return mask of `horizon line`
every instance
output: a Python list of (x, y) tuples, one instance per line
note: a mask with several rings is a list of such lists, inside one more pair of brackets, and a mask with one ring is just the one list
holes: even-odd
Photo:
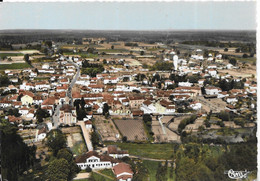
[(0, 31), (145, 31), (150, 32), (163, 31), (167, 32), (165, 31), (257, 31), (257, 29), (149, 29), (151, 30), (145, 29), (140, 30), (128, 29), (0, 29)]

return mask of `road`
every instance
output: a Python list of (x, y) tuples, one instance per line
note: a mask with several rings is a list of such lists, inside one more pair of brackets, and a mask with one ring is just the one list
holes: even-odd
[[(69, 62), (71, 63), (76, 67), (77, 71), (77, 72), (74, 76), (66, 93), (66, 96), (69, 97), (70, 101), (69, 101), (71, 106), (73, 106), (72, 92), (71, 92), (73, 87), (75, 84), (75, 83), (79, 77), (80, 75), (80, 67), (76, 64), (73, 62)], [(53, 124), (53, 128), (56, 129), (58, 127), (59, 123), (59, 116), (60, 108), (63, 106), (60, 104), (58, 104), (53, 115), (52, 120)]]
[(75, 84), (75, 83), (79, 77), (80, 75), (80, 68), (76, 63), (72, 62), (69, 63), (71, 63), (76, 67), (77, 71), (77, 72), (74, 76), (71, 82), (67, 92), (66, 94), (70, 99), (70, 105), (73, 106), (72, 91), (72, 89)]
[(90, 135), (90, 131), (87, 130), (83, 121), (80, 121), (76, 124), (80, 125), (83, 135), (86, 145), (87, 145), (88, 151), (93, 151), (93, 147), (90, 137), (91, 137)]
[(161, 117), (162, 118), (164, 117), (162, 116), (158, 118), (158, 120), (162, 128), (163, 134), (166, 135), (166, 132), (164, 126), (161, 121)]

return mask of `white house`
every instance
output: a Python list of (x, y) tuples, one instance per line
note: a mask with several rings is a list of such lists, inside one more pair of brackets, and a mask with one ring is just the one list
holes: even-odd
[(232, 96), (228, 96), (226, 99), (227, 103), (230, 104), (236, 103), (238, 101), (236, 97), (231, 95)]
[(76, 163), (81, 170), (83, 170), (89, 167), (92, 169), (111, 169), (111, 168), (119, 163), (119, 160), (115, 159), (114, 158), (107, 155), (100, 155), (96, 152), (94, 151), (90, 151), (82, 155), (76, 157), (75, 160)]
[(217, 87), (212, 87), (214, 86), (210, 87), (206, 87), (205, 90), (206, 94), (209, 95), (218, 95), (219, 92), (221, 92), (221, 89)]

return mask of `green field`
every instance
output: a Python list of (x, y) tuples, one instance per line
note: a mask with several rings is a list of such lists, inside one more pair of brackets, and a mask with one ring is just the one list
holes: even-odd
[(31, 66), (27, 63), (14, 63), (12, 64), (1, 64), (0, 66), (0, 70), (11, 69), (19, 69), (30, 68)]
[(112, 170), (110, 169), (105, 169), (103, 170), (102, 170), (99, 172), (113, 178), (116, 178)]
[(4, 57), (17, 56), (24, 56), (24, 54), (20, 53), (0, 53), (0, 56), (2, 60)]
[(117, 53), (128, 52), (128, 50), (124, 49), (99, 49), (98, 52), (112, 53)]
[(83, 58), (96, 58), (99, 56), (97, 54), (93, 54), (89, 53), (90, 54), (84, 53), (77, 53), (69, 52), (65, 52), (64, 55), (68, 55), (79, 56)]
[(127, 143), (109, 142), (105, 142), (106, 145), (116, 145), (122, 149), (123, 150), (128, 150), (130, 155), (140, 156), (143, 157), (157, 159), (172, 159), (173, 153), (173, 145), (175, 144), (168, 144), (170, 143), (164, 144), (156, 144), (144, 143), (140, 144), (136, 143)]

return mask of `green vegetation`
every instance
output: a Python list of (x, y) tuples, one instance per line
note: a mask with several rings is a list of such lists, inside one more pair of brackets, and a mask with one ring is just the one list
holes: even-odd
[(150, 181), (157, 181), (156, 178), (156, 173), (158, 166), (160, 162), (151, 161), (147, 160), (144, 160), (143, 163), (144, 165), (148, 170)]
[(19, 53), (0, 53), (0, 58), (3, 59), (7, 57), (14, 56), (22, 56), (25, 54)]
[(101, 173), (108, 176), (108, 177), (115, 178), (116, 178), (115, 175), (111, 169), (103, 169), (105, 170), (101, 170), (100, 173)]
[(178, 127), (178, 132), (181, 133), (182, 133), (182, 130), (187, 126), (185, 125), (192, 124), (193, 124), (197, 117), (195, 116), (197, 115), (192, 115), (191, 117), (183, 119), (180, 123)]
[(86, 53), (79, 53), (67, 52), (63, 54), (66, 55), (72, 55), (79, 56), (83, 58), (97, 58), (98, 56), (98, 54)]
[(81, 73), (84, 74), (90, 75), (90, 76), (94, 77), (97, 76), (95, 75), (104, 71), (104, 68), (102, 64), (97, 64), (89, 63), (88, 61), (84, 61), (82, 66)]
[(15, 126), (9, 123), (9, 121), (5, 120), (0, 120), (0, 124), (1, 144), (1, 172), (3, 180), (18, 180), (18, 176), (22, 174), (25, 171), (33, 167), (35, 160), (36, 146), (27, 146), (23, 141), (20, 135), (17, 134), (17, 132), (18, 128)]
[(98, 52), (103, 53), (101, 52), (110, 53), (117, 53), (128, 52), (128, 50), (124, 49), (98, 49)]
[(56, 156), (59, 150), (63, 148), (66, 148), (67, 144), (66, 137), (61, 131), (57, 129), (57, 130), (54, 129), (50, 131), (47, 135), (47, 140), (46, 144), (53, 153), (55, 157)]
[(171, 70), (173, 66), (172, 63), (168, 62), (156, 62), (154, 65), (149, 68), (151, 71), (159, 70), (162, 71), (170, 71)]
[(47, 141), (46, 144), (52, 152), (52, 153), (48, 167), (46, 171), (47, 173), (47, 177), (51, 180), (70, 180), (76, 176), (76, 175), (80, 170), (80, 169), (76, 164), (74, 160), (72, 152), (65, 147), (67, 147), (66, 140), (66, 136), (59, 130), (52, 130), (48, 133), (47, 137)]
[(0, 70), (11, 69), (20, 69), (31, 68), (31, 66), (27, 63), (13, 63), (11, 64), (1, 64), (0, 66)]
[[(11, 83), (9, 79), (5, 74), (4, 76), (0, 76), (0, 85), (2, 86), (6, 86), (6, 87)], [(0, 64), (0, 66), (1, 66), (1, 65)]]
[(71, 149), (72, 153), (76, 155), (80, 155), (86, 152), (87, 150), (85, 143), (82, 141), (78, 142), (76, 142)]
[(122, 149), (124, 150), (128, 150), (130, 155), (134, 155), (144, 157), (158, 159), (168, 159), (168, 160), (172, 159), (173, 153), (173, 148), (175, 144), (156, 144), (144, 143), (140, 144), (136, 143), (128, 143), (110, 142), (105, 142), (106, 145), (116, 145)]
[(143, 117), (143, 119), (145, 131), (147, 134), (150, 142), (152, 142), (154, 140), (153, 137), (154, 133), (152, 131), (152, 117), (148, 114), (144, 114)]

